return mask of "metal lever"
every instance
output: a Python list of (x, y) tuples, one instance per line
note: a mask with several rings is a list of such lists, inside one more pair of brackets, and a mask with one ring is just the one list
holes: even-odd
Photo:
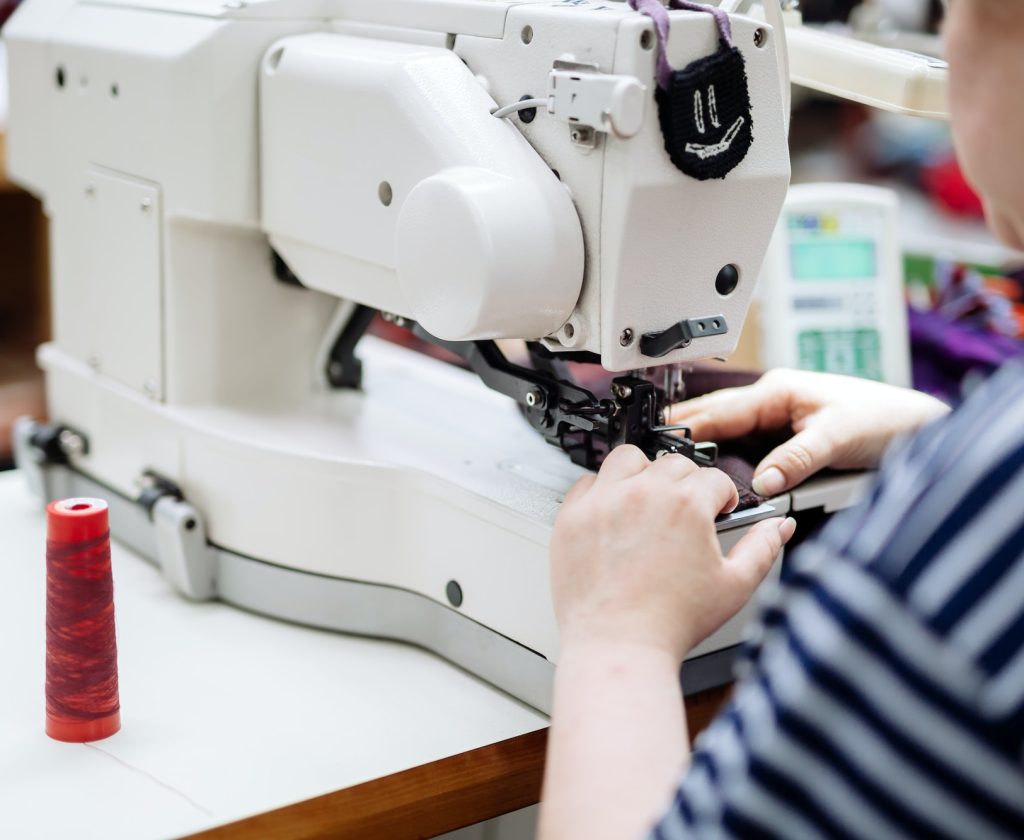
[(683, 320), (663, 331), (647, 333), (642, 336), (640, 344), (641, 354), (654, 358), (660, 358), (677, 349), (686, 348), (694, 339), (725, 334), (729, 331), (724, 315), (713, 315), (704, 317)]

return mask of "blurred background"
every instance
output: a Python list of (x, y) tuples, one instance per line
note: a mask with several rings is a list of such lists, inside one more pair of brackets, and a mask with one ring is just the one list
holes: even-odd
[[(5, 140), (7, 105), (7, 84), (6, 55), (0, 42), (0, 469), (11, 466), (10, 435), (13, 419), (24, 414), (45, 417), (41, 374), (34, 364), (34, 348), (49, 337), (49, 312), (46, 221), (40, 203), (8, 180), (6, 167)], [(0, 0), (0, 27), (5, 22), (20, 0)]]

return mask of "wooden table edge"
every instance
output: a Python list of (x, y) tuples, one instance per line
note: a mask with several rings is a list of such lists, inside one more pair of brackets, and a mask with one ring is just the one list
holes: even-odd
[[(312, 840), (348, 838), (392, 840), (434, 837), (539, 803), (549, 728), (543, 728), (519, 736), (210, 829), (189, 836), (189, 840)], [(691, 739), (705, 729), (730, 694), (727, 685), (687, 698), (687, 716)]]

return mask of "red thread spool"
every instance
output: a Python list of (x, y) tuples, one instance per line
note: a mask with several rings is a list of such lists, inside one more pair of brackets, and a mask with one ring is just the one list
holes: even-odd
[(51, 503), (47, 508), (46, 711), (46, 733), (56, 740), (72, 742), (94, 741), (108, 737), (120, 729), (117, 659), (107, 502), (99, 499), (75, 498)]

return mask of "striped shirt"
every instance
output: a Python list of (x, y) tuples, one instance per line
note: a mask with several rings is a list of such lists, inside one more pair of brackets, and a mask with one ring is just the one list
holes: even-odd
[(1024, 838), (1024, 364), (1010, 362), (949, 417), (928, 427), (888, 457), (867, 500), (834, 518), (817, 539), (795, 551), (786, 581), (771, 594), (741, 658), (732, 701), (696, 743), (691, 763), (671, 808), (651, 834), (658, 840), (732, 836), (746, 838)]

